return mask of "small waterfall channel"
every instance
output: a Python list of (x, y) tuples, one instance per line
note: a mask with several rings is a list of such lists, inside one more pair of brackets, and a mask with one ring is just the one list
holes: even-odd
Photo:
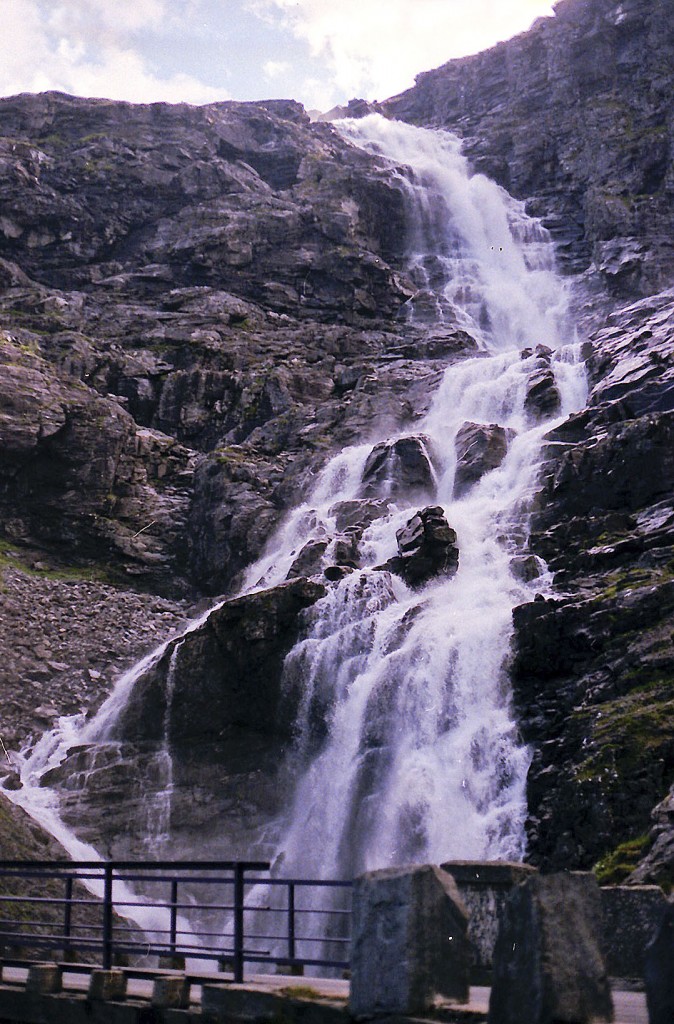
[[(545, 230), (496, 184), (471, 172), (457, 139), (446, 133), (414, 128), (373, 115), (337, 126), (347, 139), (389, 163), (409, 198), (408, 273), (418, 289), (408, 313), (419, 329), (465, 330), (477, 343), (475, 355), (449, 365), (427, 411), (408, 433), (374, 439), (341, 452), (325, 466), (306, 502), (292, 512), (247, 574), (245, 591), (283, 583), (298, 553), (318, 543), (325, 566), (333, 564), (338, 545), (351, 544), (355, 566), (308, 612), (306, 632), (285, 660), (284, 685), (300, 687), (302, 695), (286, 775), (294, 781), (285, 816), (270, 826), (277, 842), (275, 871), (292, 877), (347, 878), (363, 870), (412, 862), (441, 862), (449, 859), (520, 858), (524, 855), (525, 782), (529, 759), (510, 709), (508, 671), (513, 608), (550, 587), (546, 569), (527, 553), (528, 518), (536, 488), (545, 433), (585, 402), (585, 377), (562, 283), (555, 273), (553, 248)], [(22, 766), (23, 789), (7, 794), (49, 829), (74, 857), (93, 857), (59, 818), (57, 792), (40, 786), (40, 778), (76, 745), (107, 742), (136, 680), (167, 650), (165, 644), (125, 675), (93, 720), (64, 719), (36, 745)], [(394, 573), (379, 568), (397, 553), (396, 535), (423, 506), (438, 506), (457, 535), (459, 569), (414, 589)], [(159, 753), (165, 786), (146, 817), (147, 839), (170, 856), (171, 758), (167, 743)], [(500, 437), (502, 452), (466, 482), (460, 442), (469, 427)], [(412, 487), (406, 484), (398, 455), (401, 443), (413, 444), (425, 471)], [(537, 380), (551, 379), (555, 400), (548, 410), (531, 404)], [(366, 479), (375, 442), (386, 450), (385, 470)]]

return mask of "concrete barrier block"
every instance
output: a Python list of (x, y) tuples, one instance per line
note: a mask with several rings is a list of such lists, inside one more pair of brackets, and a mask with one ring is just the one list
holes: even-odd
[(58, 965), (50, 963), (32, 964), (29, 968), (26, 983), (26, 992), (36, 995), (44, 995), (62, 992), (62, 970)]
[(603, 945), (608, 973), (613, 977), (625, 979), (642, 979), (644, 970), (644, 950), (654, 936), (666, 906), (666, 898), (660, 886), (612, 886), (601, 889), (603, 921)]
[(671, 1024), (674, 1019), (674, 900), (670, 899), (663, 909), (660, 922), (653, 939), (647, 946), (644, 956), (644, 976), (649, 1017), (649, 1024)]
[(489, 1024), (585, 1024), (591, 1021), (613, 1021), (613, 1005), (601, 945), (601, 900), (599, 888), (593, 875), (582, 872), (532, 876), (514, 889), (505, 906), (494, 953), (493, 979), (489, 1007)]
[(453, 877), (468, 915), (468, 937), (472, 944), (474, 953), (471, 969), (471, 983), (476, 984), (490, 984), (494, 949), (498, 933), (499, 921), (506, 902), (514, 887), (535, 873), (538, 869), (518, 862), (452, 861), (441, 864), (442, 869)]
[(433, 865), (370, 872), (355, 880), (353, 896), (350, 1009), (353, 1016), (420, 1013), (434, 1005), (438, 998), (466, 1003), (469, 992), (469, 971), (471, 951), (467, 937), (467, 915), (454, 882), (450, 875)]
[(151, 1001), (153, 1007), (163, 1009), (172, 1008), (185, 1009), (189, 1007), (190, 997), (190, 983), (183, 975), (174, 977), (162, 977), (154, 979)]
[(125, 999), (127, 988), (127, 978), (122, 970), (92, 970), (89, 981), (88, 998), (93, 1001), (120, 1001)]

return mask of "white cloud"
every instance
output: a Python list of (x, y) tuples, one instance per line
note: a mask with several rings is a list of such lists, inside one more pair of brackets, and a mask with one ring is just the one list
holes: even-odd
[(133, 42), (133, 33), (143, 29), (157, 30), (170, 16), (167, 0), (70, 0), (45, 4), (37, 0), (0, 0), (0, 23), (4, 27), (0, 39), (0, 95), (53, 89), (82, 96), (95, 96), (139, 102), (157, 101), (203, 103), (224, 99), (223, 90), (208, 86), (194, 77), (178, 71), (168, 75), (160, 75), (146, 60)]
[(286, 61), (269, 60), (263, 64), (263, 70), (266, 77), (271, 80), (275, 79), (289, 71), (291, 67), (290, 63)]
[(439, 65), (457, 56), (476, 52), (526, 29), (537, 15), (552, 14), (552, 0), (472, 0), (468, 14), (465, 0), (340, 0), (339, 4), (331, 0), (251, 0), (257, 9), (280, 13), (295, 34), (307, 42), (313, 55), (323, 57), (331, 72), (334, 84), (345, 98), (360, 94), (372, 99), (384, 99), (412, 85), (416, 74)]
[(323, 110), (357, 95), (382, 100), (412, 85), (415, 75), (460, 55), (476, 51), (525, 29), (536, 16), (553, 12), (550, 0), (463, 0), (0, 0), (0, 95), (48, 89), (141, 102), (160, 100), (202, 103), (226, 98), (226, 92), (205, 82), (224, 80), (241, 100), (260, 93), (266, 82), (312, 107)]

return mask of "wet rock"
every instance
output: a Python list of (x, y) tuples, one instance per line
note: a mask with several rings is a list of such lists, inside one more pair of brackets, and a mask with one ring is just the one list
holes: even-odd
[(351, 567), (342, 565), (333, 565), (325, 568), (324, 573), (326, 579), (331, 582), (339, 582), (355, 570)]
[(425, 866), (414, 868), (387, 869), (364, 874), (354, 882), (351, 967), (350, 1012), (355, 1017), (363, 1015), (417, 1014), (429, 1009), (437, 997), (459, 1002), (468, 1002), (470, 953), (467, 937), (467, 915), (453, 879), (438, 867)]
[(363, 532), (357, 528), (351, 528), (343, 534), (336, 537), (332, 545), (332, 557), (337, 564), (347, 566), (355, 569), (360, 566), (359, 542)]
[(489, 1024), (520, 1024), (524, 1020), (537, 1024), (587, 1024), (591, 1021), (613, 1021), (613, 1009), (611, 995), (602, 954), (600, 929), (601, 911), (599, 888), (593, 876), (577, 874), (531, 876), (514, 890), (505, 905), (494, 952), (494, 971), (489, 1007)]
[(402, 576), (410, 586), (421, 586), (437, 575), (451, 576), (458, 570), (459, 552), (456, 543), (456, 533), (448, 524), (441, 506), (430, 506), (418, 512), (396, 535), (398, 546), (398, 556), (390, 560), (384, 567)]
[(170, 664), (176, 643), (171, 644), (160, 662), (138, 681), (115, 726), (115, 736), (128, 741), (162, 741), (166, 709), (166, 683), (169, 670), (173, 674), (168, 733), (172, 749), (178, 751), (187, 749), (196, 742), (203, 746), (240, 730), (289, 736), (296, 710), (290, 701), (285, 701), (280, 686), (284, 658), (297, 639), (302, 621), (301, 612), (326, 594), (326, 587), (317, 581), (300, 578), (270, 589), (230, 600), (215, 609), (200, 628), (186, 635), (177, 651), (173, 669)]
[(525, 582), (529, 582), (540, 577), (545, 569), (541, 559), (534, 555), (513, 556), (510, 563), (511, 570), (515, 576)]
[(484, 474), (501, 465), (507, 453), (509, 441), (513, 433), (496, 424), (489, 425), (467, 422), (458, 431), (455, 440), (457, 463), (454, 486), (454, 498), (462, 497)]
[(428, 439), (423, 437), (405, 437), (392, 442), (381, 442), (373, 448), (364, 466), (362, 493), (365, 498), (395, 498), (403, 496), (412, 497), (432, 493), (434, 486), (434, 475), (428, 448)]
[(340, 533), (351, 528), (361, 532), (374, 521), (387, 513), (389, 504), (384, 500), (374, 499), (357, 499), (348, 501), (339, 502), (330, 508), (329, 514), (335, 517), (336, 528)]
[[(555, 380), (554, 372), (552, 366), (552, 351), (544, 345), (538, 345), (535, 350), (534, 366), (528, 377), (524, 408), (531, 419), (538, 422), (559, 412), (561, 405), (561, 396)], [(525, 356), (528, 350), (524, 350), (521, 355)]]
[(311, 576), (321, 571), (323, 556), (328, 546), (328, 540), (315, 540), (307, 542), (297, 555), (288, 571), (286, 578), (288, 580), (300, 577)]

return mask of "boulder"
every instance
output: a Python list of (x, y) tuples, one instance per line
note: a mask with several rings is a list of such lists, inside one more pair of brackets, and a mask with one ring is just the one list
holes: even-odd
[(454, 497), (458, 498), (468, 491), (483, 475), (501, 465), (507, 453), (509, 440), (513, 433), (497, 424), (480, 424), (466, 421), (457, 433), (455, 440), (455, 447), (457, 462), (454, 485)]
[(467, 916), (453, 878), (437, 866), (421, 866), (409, 868), (391, 868), (367, 873), (355, 880), (353, 898), (350, 1009), (352, 1016), (420, 1013), (430, 1008), (438, 997), (464, 1003), (468, 1000), (470, 948), (467, 938)]
[(459, 554), (456, 533), (448, 524), (442, 508), (438, 506), (429, 506), (418, 512), (396, 535), (398, 546), (398, 555), (387, 562), (383, 568), (398, 574), (411, 586), (421, 586), (437, 575), (453, 575), (458, 569)]
[(363, 472), (362, 496), (368, 498), (395, 498), (401, 496), (431, 495), (434, 489), (434, 476), (428, 449), (428, 439), (421, 436), (402, 437), (395, 441), (386, 441), (375, 445), (366, 462)]
[(648, 945), (645, 952), (645, 967), (644, 971), (649, 1019), (649, 1024), (670, 1024), (674, 1018), (674, 972), (672, 968), (674, 961), (674, 900), (670, 899), (653, 940)]
[(609, 985), (601, 949), (601, 908), (599, 887), (591, 874), (560, 873), (553, 875), (533, 875), (515, 889), (505, 905), (494, 953), (494, 971), (489, 1007), (489, 1024), (587, 1024), (591, 1021), (613, 1021), (613, 1008)]

